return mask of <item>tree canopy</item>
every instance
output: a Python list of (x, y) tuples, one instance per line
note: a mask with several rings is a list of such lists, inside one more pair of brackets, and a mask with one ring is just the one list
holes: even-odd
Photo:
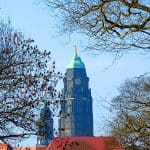
[(150, 147), (150, 119), (150, 76), (141, 76), (140, 77), (128, 80), (121, 86), (119, 95), (115, 97), (112, 101), (112, 107), (116, 115), (110, 125), (112, 135), (116, 136), (121, 142), (123, 144), (126, 146), (131, 148), (131, 149), (135, 148), (148, 150)]
[(25, 39), (22, 33), (16, 31), (12, 28), (10, 23), (5, 23), (1, 21), (0, 24), (0, 141), (7, 143), (8, 141), (30, 136), (32, 134), (37, 134), (36, 126), (37, 116), (39, 111), (38, 111), (43, 101), (43, 97), (44, 93), (46, 93), (50, 103), (53, 103), (52, 99), (53, 99), (57, 96), (56, 93), (55, 86), (61, 73), (55, 73), (55, 62), (52, 62), (50, 55), (50, 51), (45, 51), (39, 50), (37, 46), (34, 44), (34, 40), (30, 38)]
[[(87, 48), (92, 50), (96, 50), (99, 52), (109, 52), (117, 54), (123, 54), (131, 50), (142, 51), (149, 53), (150, 47), (150, 6), (149, 0), (42, 0), (50, 9), (51, 12), (56, 13), (60, 21), (58, 27), (62, 29), (63, 33), (69, 32), (71, 33), (75, 31), (80, 31), (86, 34), (89, 38)], [(53, 8), (56, 11), (52, 11)]]

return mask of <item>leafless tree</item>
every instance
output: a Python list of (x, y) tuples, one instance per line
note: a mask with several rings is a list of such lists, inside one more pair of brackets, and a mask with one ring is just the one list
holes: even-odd
[(114, 112), (117, 114), (114, 118), (114, 119), (110, 124), (111, 131), (113, 135), (117, 137), (122, 143), (123, 144), (128, 147), (141, 149), (148, 150), (150, 149), (150, 98), (150, 76), (141, 76), (141, 77), (129, 80), (126, 81), (124, 85), (120, 88), (120, 92), (118, 96), (117, 96), (112, 100), (112, 104)]
[(61, 73), (55, 73), (55, 62), (52, 62), (49, 51), (44, 50), (44, 51), (39, 50), (37, 46), (34, 44), (34, 40), (30, 39), (25, 39), (22, 33), (16, 31), (12, 28), (10, 23), (6, 23), (0, 22), (0, 141), (6, 143), (10, 140), (14, 140), (16, 139), (30, 136), (32, 134), (37, 134), (36, 127), (36, 120), (39, 118), (35, 115), (39, 113), (39, 109), (42, 104), (43, 100), (43, 93), (46, 93), (49, 98), (49, 103), (54, 103), (54, 99), (57, 95), (56, 94), (55, 86)]
[(57, 14), (58, 20), (59, 18), (59, 23), (58, 27), (65, 33), (67, 32), (71, 33), (75, 31), (80, 31), (85, 34), (89, 37), (87, 49), (96, 50), (99, 52), (109, 52), (121, 55), (131, 50), (136, 50), (149, 53), (150, 47), (150, 4), (149, 0), (42, 0), (49, 8), (51, 12)]

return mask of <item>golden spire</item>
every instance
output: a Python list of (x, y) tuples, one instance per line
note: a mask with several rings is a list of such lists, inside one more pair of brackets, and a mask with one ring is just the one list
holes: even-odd
[(74, 49), (75, 54), (77, 54), (77, 50), (78, 52), (77, 47), (75, 44)]

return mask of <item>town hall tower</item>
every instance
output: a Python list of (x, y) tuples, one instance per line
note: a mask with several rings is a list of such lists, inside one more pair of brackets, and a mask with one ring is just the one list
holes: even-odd
[(87, 77), (85, 65), (82, 61), (80, 57), (78, 56), (76, 48), (75, 47), (75, 52), (70, 62), (67, 67), (64, 79), (63, 80), (64, 83), (63, 98), (60, 103), (61, 103), (61, 107), (59, 123), (59, 134), (61, 137), (68, 136), (93, 136), (93, 117), (92, 104), (92, 100), (91, 91), (89, 87), (89, 78)]

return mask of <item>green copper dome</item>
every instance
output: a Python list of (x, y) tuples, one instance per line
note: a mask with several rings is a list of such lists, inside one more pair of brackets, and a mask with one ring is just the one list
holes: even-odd
[(70, 62), (67, 66), (67, 69), (82, 68), (85, 68), (85, 65), (82, 61), (80, 57), (79, 57), (77, 53), (75, 53)]

